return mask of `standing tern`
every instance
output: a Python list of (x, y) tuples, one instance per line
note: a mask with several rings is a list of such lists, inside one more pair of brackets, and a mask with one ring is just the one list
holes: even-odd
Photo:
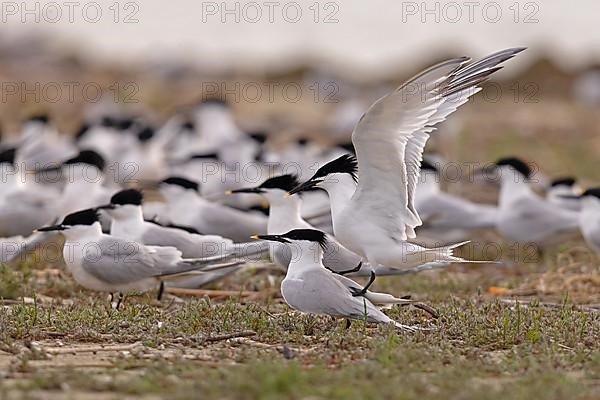
[(513, 241), (525, 244), (534, 244), (539, 247), (543, 247), (559, 243), (574, 236), (579, 226), (579, 216), (578, 212), (562, 208), (537, 195), (530, 186), (531, 168), (522, 160), (512, 157), (507, 157), (499, 160), (494, 164), (483, 169), (477, 173), (492, 173), (499, 178), (500, 185), (499, 206), (496, 227), (499, 233)]
[(160, 220), (165, 220), (174, 224), (190, 226), (205, 234), (213, 234), (222, 236), (237, 242), (242, 242), (255, 233), (266, 232), (267, 226), (267, 217), (262, 214), (251, 212), (246, 212), (206, 200), (199, 195), (199, 184), (192, 180), (181, 177), (170, 177), (160, 182), (159, 189), (166, 201), (163, 211), (158, 208)]
[(595, 251), (600, 253), (600, 187), (588, 189), (579, 195), (569, 194), (561, 195), (566, 199), (579, 200), (581, 204), (581, 210), (579, 214), (579, 224), (580, 230), (588, 246)]
[[(202, 259), (183, 259), (180, 251), (173, 247), (145, 246), (139, 243), (114, 237), (102, 233), (97, 209), (87, 209), (67, 215), (60, 224), (39, 228), (40, 232), (60, 231), (66, 238), (63, 250), (64, 261), (78, 283), (90, 290), (124, 294), (134, 291), (144, 292), (152, 290), (166, 281), (180, 278), (182, 273), (198, 270), (216, 268), (215, 263), (230, 257), (226, 254)], [(227, 266), (235, 264), (228, 262)]]
[(2, 176), (0, 187), (0, 237), (29, 236), (35, 228), (51, 222), (56, 218), (59, 196), (59, 192), (53, 188), (44, 186), (37, 183), (33, 174), (29, 175), (15, 162), (16, 149), (10, 148), (0, 153), (0, 172)]
[(217, 235), (204, 235), (177, 227), (163, 226), (157, 223), (144, 220), (142, 211), (143, 195), (141, 191), (134, 189), (125, 189), (113, 195), (110, 199), (110, 203), (99, 207), (107, 212), (111, 218), (110, 234), (115, 237), (138, 242), (145, 245), (160, 246), (169, 246), (177, 248), (185, 258), (196, 258), (213, 257), (227, 253), (240, 257), (244, 257), (263, 253), (267, 247), (259, 245), (255, 242), (245, 243), (235, 243), (231, 240)]
[(334, 232), (337, 239), (349, 249), (361, 255), (372, 265), (380, 264), (403, 268), (416, 262), (422, 264), (429, 261), (463, 261), (452, 255), (453, 249), (461, 244), (434, 249), (429, 249), (405, 242), (409, 238), (415, 238), (415, 228), (422, 223), (415, 208), (415, 194), (423, 151), (430, 134), (439, 123), (481, 89), (478, 85), (488, 79), (490, 75), (502, 68), (498, 65), (512, 58), (525, 48), (517, 48), (500, 51), (471, 64), (466, 57), (447, 60), (420, 73), (389, 94), (376, 101), (359, 120), (352, 134), (352, 141), (356, 150), (357, 160), (347, 154), (323, 166), (306, 182), (290, 192), (291, 194), (315, 187), (325, 188), (330, 197)]
[[(581, 202), (579, 196), (582, 192), (581, 188), (577, 185), (576, 178), (572, 177), (564, 177), (552, 180), (549, 187), (546, 192), (546, 198), (548, 201), (561, 207), (567, 209), (574, 211), (579, 211), (581, 208)], [(572, 196), (570, 197), (564, 197), (566, 196)]]
[(281, 293), (286, 303), (294, 309), (302, 312), (344, 318), (351, 320), (365, 320), (369, 322), (392, 324), (399, 329), (412, 332), (420, 328), (403, 325), (391, 319), (381, 311), (377, 305), (407, 304), (412, 301), (395, 297), (389, 294), (374, 292), (367, 290), (374, 278), (374, 273), (370, 283), (363, 287), (348, 278), (332, 272), (325, 268), (322, 262), (323, 252), (327, 245), (327, 235), (321, 231), (310, 229), (296, 229), (281, 235), (258, 235), (253, 238), (283, 243), (289, 246), (293, 255), (285, 277), (281, 284)]

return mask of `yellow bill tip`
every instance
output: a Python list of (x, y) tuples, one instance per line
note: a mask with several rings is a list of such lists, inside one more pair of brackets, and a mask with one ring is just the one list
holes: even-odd
[(257, 240), (261, 239), (257, 236), (259, 235), (254, 235), (250, 236), (250, 239), (253, 239)]
[(230, 190), (228, 190), (224, 193), (226, 196), (231, 195), (234, 193)]

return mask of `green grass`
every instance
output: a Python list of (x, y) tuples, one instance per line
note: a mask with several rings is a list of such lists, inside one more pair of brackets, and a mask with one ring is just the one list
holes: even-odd
[[(0, 343), (15, 361), (8, 369), (9, 383), (0, 383), (0, 394), (33, 393), (40, 391), (64, 392), (67, 381), (69, 391), (95, 391), (125, 395), (167, 394), (174, 399), (191, 398), (200, 393), (207, 398), (331, 398), (335, 399), (394, 398), (503, 398), (510, 399), (543, 398), (593, 398), (600, 395), (600, 314), (577, 311), (567, 300), (559, 308), (511, 306), (484, 296), (453, 296), (453, 272), (429, 276), (409, 277), (407, 285), (419, 282), (419, 290), (434, 289), (447, 295), (445, 299), (432, 300), (442, 317), (433, 323), (440, 328), (431, 333), (400, 334), (390, 327), (367, 325), (357, 321), (345, 332), (340, 322), (327, 318), (293, 313), (277, 301), (243, 305), (235, 301), (215, 304), (205, 300), (191, 300), (180, 305), (164, 303), (158, 307), (147, 295), (131, 298), (119, 312), (110, 309), (102, 295), (84, 299), (84, 294), (72, 305), (17, 304), (0, 309)], [(43, 368), (38, 365), (39, 360), (61, 360), (57, 355), (49, 356), (42, 351), (24, 351), (19, 347), (34, 340), (50, 347), (58, 335), (64, 343), (106, 344), (143, 342), (145, 352), (124, 357), (112, 356), (110, 368), (95, 370), (76, 368)], [(206, 337), (253, 329), (257, 334), (252, 340), (264, 345), (257, 347), (247, 343), (207, 342)], [(414, 308), (402, 307), (391, 310), (390, 315), (403, 323), (423, 324), (428, 315)], [(204, 355), (198, 361), (185, 357), (198, 352)], [(163, 355), (167, 350), (175, 353), (168, 358)]]

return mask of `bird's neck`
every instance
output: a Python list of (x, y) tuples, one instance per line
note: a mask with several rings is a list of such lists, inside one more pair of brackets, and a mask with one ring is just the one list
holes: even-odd
[(582, 225), (595, 225), (600, 218), (600, 199), (594, 198), (584, 198), (582, 202), (582, 206), (581, 211), (579, 215)]
[(6, 163), (0, 163), (0, 181), (2, 184), (2, 189), (4, 193), (5, 193), (22, 188), (25, 184), (27, 178), (34, 179), (34, 177), (28, 177), (23, 173), (16, 167), (10, 164)]
[(292, 196), (284, 199), (283, 190), (280, 196), (275, 193), (266, 196), (269, 202), (269, 214), (267, 228), (269, 234), (281, 234), (304, 224), (305, 222), (301, 217), (301, 198), (298, 196)]
[(140, 233), (143, 228), (144, 220), (142, 206), (137, 206), (135, 207), (131, 206), (131, 208), (125, 215), (114, 218), (112, 218), (110, 231), (112, 235), (121, 238), (134, 240), (136, 236)]
[(350, 175), (346, 174), (340, 174), (336, 183), (329, 183), (326, 187), (330, 200), (331, 212), (335, 232), (335, 226), (337, 218), (344, 210), (349, 203), (356, 189), (356, 183)]
[(189, 208), (190, 204), (197, 204), (201, 198), (198, 195), (195, 191), (191, 190), (178, 190), (176, 191), (169, 191), (165, 193), (165, 197), (170, 206), (178, 207), (188, 205), (183, 209)]
[(514, 200), (526, 196), (534, 195), (529, 184), (522, 175), (509, 173), (507, 174), (503, 174), (501, 178), (501, 183), (499, 201), (500, 207), (505, 206), (510, 206)]
[(322, 261), (323, 251), (318, 243), (304, 243), (302, 244), (294, 243), (289, 245), (291, 249), (292, 255), (290, 263), (287, 271), (286, 278), (295, 278), (301, 275), (308, 270), (315, 269), (324, 268)]
[(436, 173), (429, 171), (421, 171), (421, 172), (416, 190), (417, 192), (417, 196), (422, 195), (436, 194), (440, 192), (440, 178)]

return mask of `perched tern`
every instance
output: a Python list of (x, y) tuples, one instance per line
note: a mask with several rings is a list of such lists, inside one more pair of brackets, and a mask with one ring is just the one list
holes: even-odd
[(282, 243), (289, 246), (293, 255), (285, 277), (281, 284), (281, 292), (284, 299), (289, 306), (296, 310), (307, 313), (325, 315), (352, 320), (365, 320), (369, 322), (392, 324), (399, 329), (407, 331), (416, 331), (418, 327), (403, 325), (391, 319), (381, 311), (377, 305), (408, 304), (410, 300), (397, 298), (388, 294), (369, 291), (368, 288), (374, 277), (365, 288), (348, 278), (332, 272), (325, 268), (322, 262), (323, 252), (327, 245), (327, 235), (321, 231), (310, 229), (296, 229), (281, 235), (258, 235), (254, 238)]
[[(160, 285), (162, 289), (161, 282), (180, 278), (182, 273), (198, 270), (216, 268), (215, 263), (228, 258), (229, 254), (201, 259), (183, 259), (180, 251), (173, 247), (145, 246), (139, 243), (114, 237), (102, 233), (96, 209), (87, 209), (67, 215), (60, 224), (39, 228), (40, 232), (60, 231), (66, 238), (63, 250), (63, 257), (68, 268), (77, 282), (88, 289), (98, 291), (126, 293), (134, 291), (150, 291)], [(235, 264), (230, 263), (221, 266), (227, 266)]]
[(537, 195), (530, 186), (531, 168), (522, 160), (512, 157), (507, 157), (499, 160), (494, 164), (483, 169), (478, 174), (486, 173), (487, 175), (491, 173), (500, 180), (500, 192), (498, 204), (499, 210), (497, 218), (496, 229), (505, 237), (513, 241), (526, 244), (532, 243), (540, 247), (544, 247), (553, 244), (559, 243), (573, 236), (579, 226), (579, 216), (577, 212), (560, 207)]
[[(572, 177), (565, 177), (552, 180), (549, 187), (546, 192), (546, 198), (548, 201), (561, 207), (567, 209), (574, 211), (579, 211), (581, 208), (581, 202), (579, 197), (576, 197), (582, 193), (581, 188), (577, 185), (576, 178)], [(566, 196), (576, 196), (574, 197), (564, 197)]]
[(213, 257), (227, 253), (240, 257), (244, 257), (265, 252), (267, 246), (260, 246), (257, 242), (243, 243), (235, 243), (231, 240), (217, 235), (205, 235), (191, 232), (189, 228), (169, 226), (163, 226), (155, 222), (145, 221), (142, 213), (143, 195), (141, 191), (134, 189), (125, 189), (113, 195), (110, 199), (110, 203), (97, 208), (107, 211), (111, 218), (110, 234), (115, 237), (133, 241), (146, 245), (174, 247), (181, 251), (184, 258), (196, 258)]
[(587, 244), (595, 251), (600, 253), (600, 188), (596, 187), (585, 190), (581, 195), (568, 194), (562, 195), (566, 199), (579, 200), (581, 204), (581, 210), (579, 214), (579, 224), (580, 230)]
[(58, 200), (60, 195), (58, 190), (38, 184), (34, 176), (21, 168), (15, 163), (16, 149), (10, 148), (0, 153), (0, 172), (2, 176), (0, 188), (0, 237), (29, 236), (35, 228), (51, 222), (56, 218), (59, 204)]
[(199, 195), (199, 183), (183, 177), (170, 177), (160, 182), (159, 189), (166, 201), (163, 209), (157, 208), (159, 219), (180, 225), (190, 226), (205, 234), (219, 235), (237, 242), (243, 242), (251, 235), (257, 232), (267, 232), (267, 218), (264, 214), (243, 211), (227, 206), (206, 200)]

